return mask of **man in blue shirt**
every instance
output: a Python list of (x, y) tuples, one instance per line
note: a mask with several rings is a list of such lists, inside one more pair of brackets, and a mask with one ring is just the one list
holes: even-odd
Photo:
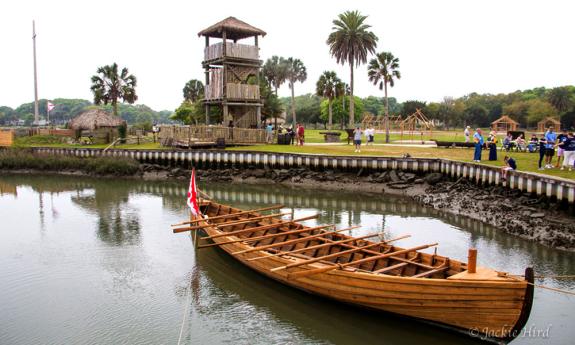
[(273, 126), (271, 123), (267, 125), (265, 129), (266, 131), (266, 142), (269, 143), (273, 143)]
[(554, 167), (551, 163), (553, 157), (555, 153), (555, 146), (557, 138), (557, 134), (553, 131), (553, 127), (549, 127), (548, 131), (545, 134), (546, 146), (545, 144), (546, 150), (545, 154), (546, 156), (546, 163), (545, 168), (550, 169)]
[(481, 161), (481, 157), (482, 149), (484, 144), (484, 140), (482, 136), (482, 132), (480, 128), (477, 128), (476, 131), (473, 136), (473, 139), (475, 143), (474, 160), (475, 162), (479, 162)]

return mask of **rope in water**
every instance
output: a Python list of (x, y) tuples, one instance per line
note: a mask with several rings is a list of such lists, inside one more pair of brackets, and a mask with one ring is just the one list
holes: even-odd
[[(530, 282), (526, 282), (530, 285), (532, 285), (535, 287), (549, 290), (553, 291), (570, 295), (575, 295), (575, 292), (550, 287), (542, 285), (535, 284)], [(536, 276), (533, 278), (542, 279), (546, 279), (544, 278), (553, 279), (574, 279), (575, 275), (563, 275), (561, 276)], [(507, 275), (510, 277), (515, 279), (517, 279), (513, 277), (526, 277), (523, 275)]]
[(182, 319), (181, 329), (180, 330), (178, 342), (177, 344), (180, 345), (182, 338), (185, 322), (189, 312), (189, 307), (191, 303), (190, 299), (191, 293), (190, 294), (191, 288), (191, 282), (190, 282), (187, 287), (186, 292), (186, 301), (183, 318)]

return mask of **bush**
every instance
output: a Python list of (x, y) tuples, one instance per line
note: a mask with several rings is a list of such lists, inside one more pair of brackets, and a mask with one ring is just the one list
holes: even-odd
[(51, 135), (37, 135), (33, 136), (29, 136), (19, 137), (15, 139), (15, 146), (22, 145), (26, 146), (37, 145), (44, 145), (57, 144), (61, 144), (63, 141), (62, 137)]
[(92, 157), (82, 158), (71, 156), (57, 156), (36, 154), (29, 150), (25, 149), (9, 149), (0, 152), (0, 169), (29, 169), (47, 171), (81, 171), (87, 174), (96, 175), (104, 175), (127, 176), (133, 175), (139, 171), (139, 164), (136, 160), (128, 158), (110, 157)]

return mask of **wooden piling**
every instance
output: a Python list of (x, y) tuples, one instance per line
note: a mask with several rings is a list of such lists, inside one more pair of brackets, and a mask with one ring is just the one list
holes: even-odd
[(468, 252), (468, 273), (476, 273), (477, 252), (477, 249), (474, 248), (470, 248)]

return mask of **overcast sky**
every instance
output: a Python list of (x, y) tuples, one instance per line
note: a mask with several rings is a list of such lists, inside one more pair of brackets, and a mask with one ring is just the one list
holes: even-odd
[[(201, 64), (204, 41), (196, 35), (199, 31), (229, 16), (234, 16), (268, 33), (260, 42), (262, 60), (274, 55), (299, 57), (307, 67), (308, 77), (306, 82), (295, 86), (296, 94), (313, 92), (319, 75), (326, 70), (335, 70), (344, 81), (349, 82), (349, 67), (337, 65), (330, 55), (325, 41), (332, 28), (332, 20), (341, 12), (356, 9), (368, 16), (367, 22), (379, 39), (377, 51), (389, 51), (399, 58), (402, 78), (389, 93), (400, 101), (410, 100), (439, 101), (445, 96), (459, 97), (471, 92), (488, 93), (509, 92), (541, 86), (550, 87), (573, 84), (575, 75), (575, 50), (573, 17), (575, 6), (573, 1), (379, 1), (375, 0), (285, 1), (130, 1), (125, 0), (73, 1), (56, 0), (44, 1), (19, 0), (2, 2), (0, 13), (0, 105), (16, 106), (33, 100), (32, 19), (36, 19), (39, 98), (81, 98), (91, 100), (90, 78), (99, 66), (116, 62), (138, 77), (138, 104), (146, 104), (157, 110), (177, 108), (182, 99), (182, 88), (189, 79), (203, 79)], [(355, 94), (363, 97), (383, 94), (367, 80), (367, 66), (362, 64), (355, 72)], [(280, 95), (290, 95), (287, 85), (280, 88)]]

